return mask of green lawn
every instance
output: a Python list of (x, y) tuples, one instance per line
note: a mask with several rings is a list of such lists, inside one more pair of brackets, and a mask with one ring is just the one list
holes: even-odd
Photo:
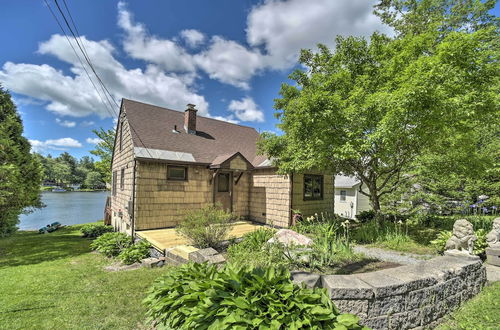
[(128, 329), (147, 328), (144, 324), (144, 308), (141, 303), (147, 289), (158, 276), (165, 272), (165, 268), (155, 269), (142, 269), (116, 272), (106, 272), (102, 267), (111, 262), (101, 255), (91, 252), (89, 248), (90, 241), (80, 237), (79, 226), (73, 226), (45, 235), (40, 235), (34, 232), (20, 232), (8, 238), (0, 238), (0, 329)]
[(466, 303), (459, 309), (449, 316), (449, 320), (437, 328), (441, 330), (456, 329), (500, 329), (500, 282), (496, 282), (491, 285), (484, 288), (480, 294)]

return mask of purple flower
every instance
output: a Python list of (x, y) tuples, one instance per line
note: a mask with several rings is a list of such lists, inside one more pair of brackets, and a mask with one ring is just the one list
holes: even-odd
[(496, 210), (497, 208), (497, 206), (491, 206), (493, 207), (491, 208)]
[(475, 208), (478, 206), (475, 204), (470, 205), (471, 208)]

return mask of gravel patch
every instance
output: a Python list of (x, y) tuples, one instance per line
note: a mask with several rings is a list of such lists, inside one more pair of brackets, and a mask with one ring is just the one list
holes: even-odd
[(432, 255), (420, 255), (408, 253), (402, 253), (383, 249), (374, 247), (367, 247), (358, 245), (353, 248), (356, 253), (361, 253), (369, 257), (377, 259), (384, 261), (396, 263), (409, 265), (410, 264), (415, 264), (421, 262), (426, 259), (429, 259), (433, 257)]

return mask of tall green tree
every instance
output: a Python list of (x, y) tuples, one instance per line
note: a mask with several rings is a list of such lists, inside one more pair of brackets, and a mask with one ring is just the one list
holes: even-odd
[[(353, 37), (337, 37), (334, 51), (321, 44), (318, 52), (303, 50), (299, 60), (305, 69), (297, 70), (289, 76), (296, 84), (282, 84), (279, 99), (275, 100), (277, 115), (281, 122), (278, 126), (284, 133), (280, 136), (264, 133), (260, 145), (261, 151), (273, 158), (282, 172), (302, 171), (314, 168), (356, 176), (367, 189), (373, 210), (379, 211), (381, 197), (392, 193), (400, 186), (402, 175), (418, 156), (444, 143), (446, 137), (460, 132), (465, 133), (487, 121), (497, 120), (499, 87), (498, 52), (499, 41), (496, 25), (483, 22), (471, 31), (458, 28), (442, 29), (439, 23), (450, 20), (453, 13), (445, 10), (429, 24), (417, 28), (413, 24), (416, 19), (425, 21), (428, 1), (410, 1), (418, 3), (409, 16), (417, 18), (398, 20), (398, 14), (392, 23), (397, 33), (393, 38), (375, 32), (369, 40)], [(436, 1), (450, 9), (451, 1)], [(470, 15), (465, 14), (464, 25), (470, 25)]]
[(102, 127), (98, 130), (93, 130), (93, 132), (101, 141), (97, 144), (95, 149), (90, 152), (94, 155), (99, 157), (101, 159), (95, 163), (96, 170), (100, 173), (105, 183), (111, 183), (111, 170), (112, 156), (114, 147), (115, 129), (111, 129), (105, 130)]
[(40, 207), (40, 187), (42, 176), (42, 170), (41, 165), (37, 160), (30, 152), (30, 145), (27, 139), (22, 136), (23, 130), (23, 126), (15, 105), (12, 101), (10, 94), (0, 86), (0, 236), (5, 236), (14, 232), (19, 221), (18, 216), (26, 207)]
[(101, 188), (103, 185), (102, 177), (100, 173), (96, 171), (89, 171), (86, 176), (85, 182), (84, 183), (87, 188), (94, 189)]

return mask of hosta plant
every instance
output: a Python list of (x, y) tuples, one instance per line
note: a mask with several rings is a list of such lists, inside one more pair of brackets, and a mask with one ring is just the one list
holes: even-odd
[(325, 289), (309, 289), (297, 286), (291, 282), (290, 273), (282, 268), (238, 268), (226, 267), (219, 271), (215, 265), (190, 263), (173, 269), (154, 283), (145, 301), (148, 316), (158, 329), (361, 329), (358, 317), (350, 314), (340, 314), (331, 301)]
[(86, 224), (82, 226), (80, 230), (82, 233), (83, 237), (94, 238), (98, 237), (105, 233), (112, 232), (114, 227), (106, 225), (97, 223), (92, 223), (90, 224)]
[(122, 250), (118, 256), (118, 260), (119, 259), (125, 264), (132, 264), (140, 261), (145, 258), (146, 258), (150, 255), (150, 251), (151, 245), (148, 241), (142, 240)]
[(100, 236), (93, 241), (90, 246), (91, 248), (100, 252), (108, 257), (112, 257), (116, 256), (123, 250), (128, 247), (132, 245), (131, 237), (123, 233), (115, 232), (110, 233), (106, 233)]

